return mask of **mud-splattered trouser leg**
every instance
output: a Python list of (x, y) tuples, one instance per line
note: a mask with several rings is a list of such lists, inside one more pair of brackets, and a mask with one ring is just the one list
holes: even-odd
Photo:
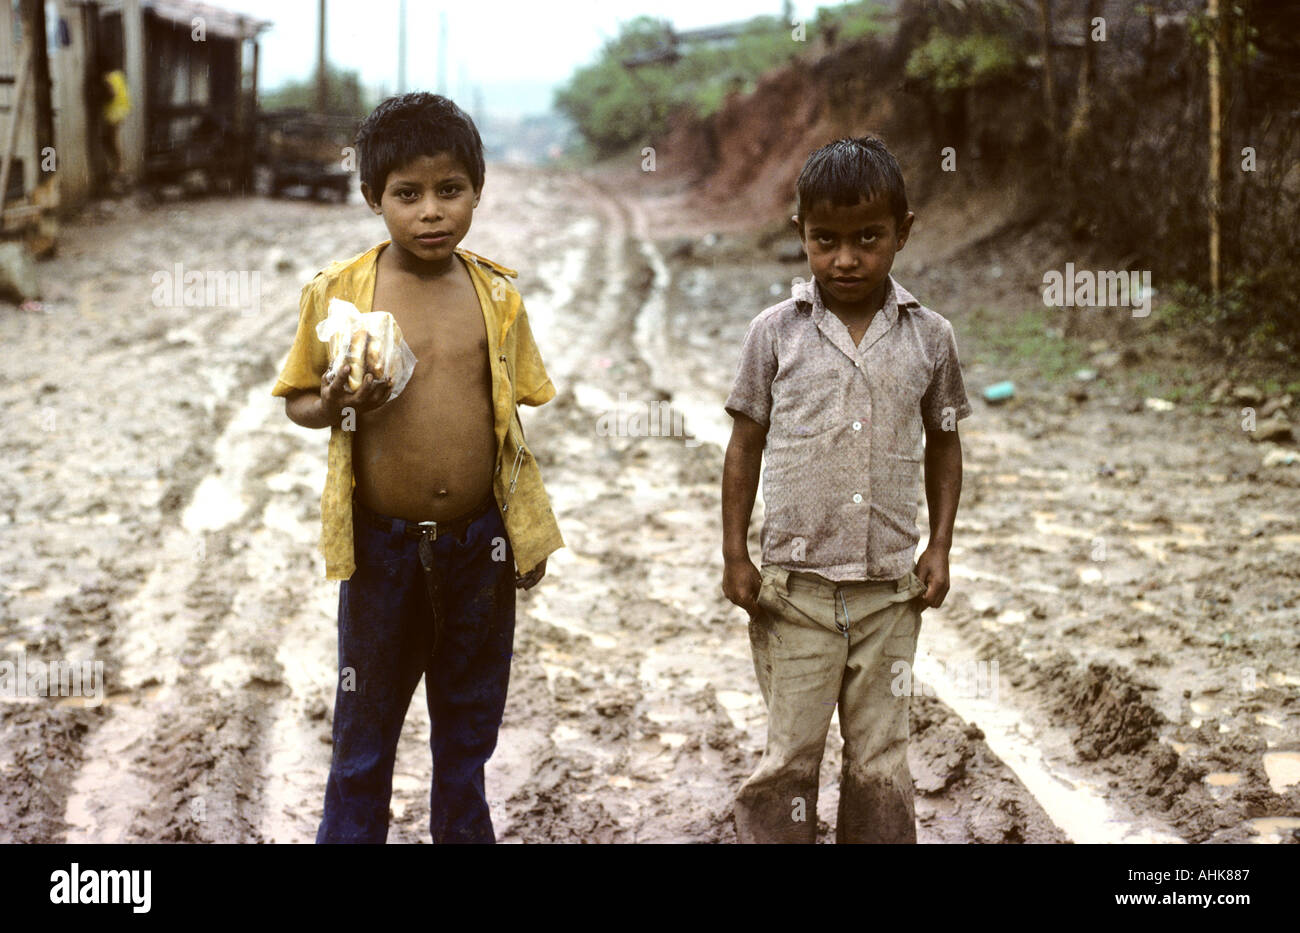
[(432, 542), (442, 597), (437, 655), (433, 655), (434, 619), (417, 537), (403, 535), (400, 526), (386, 531), (355, 523), (356, 571), (339, 589), (339, 682), (334, 709), (332, 762), (317, 842), (385, 842), (387, 834), (393, 769), (397, 745), (413, 691), (424, 674), (432, 727), (431, 744), (434, 758), (430, 827), (434, 842), (494, 842), (494, 836), (484, 792), (483, 769), (496, 744), (507, 692), (515, 616), (514, 562), (500, 514), (494, 507), (459, 535), (442, 536)]
[[(756, 675), (769, 715), (767, 747), (757, 770), (739, 791), (735, 811), (738, 840), (743, 843), (816, 842), (818, 777), (831, 716), (838, 702), (841, 716), (859, 722), (864, 710), (869, 720), (879, 705), (881, 686), (874, 681), (884, 668), (883, 694), (893, 702), (884, 649), (897, 650), (899, 606), (916, 616), (905, 603), (921, 589), (912, 573), (900, 581), (836, 586), (817, 577), (765, 565), (759, 597), (760, 613), (749, 625)], [(854, 744), (846, 749), (847, 775), (853, 775), (840, 792), (851, 799), (840, 807), (839, 841), (859, 841), (863, 821), (878, 828), (899, 823), (898, 811), (876, 815), (858, 788), (872, 785), (858, 777), (886, 768), (893, 777), (898, 748), (891, 744), (883, 762), (872, 759), (880, 740), (864, 739), (858, 729), (842, 726)], [(907, 711), (902, 707), (902, 766), (906, 770)], [(907, 806), (910, 810), (911, 775), (907, 775)], [(897, 721), (893, 721), (888, 735), (896, 736)], [(908, 632), (915, 644), (915, 625)]]
[(841, 585), (838, 596), (849, 624), (849, 655), (839, 694), (839, 717), (844, 746), (836, 838), (838, 843), (916, 843), (913, 781), (907, 759), (910, 690), (900, 689), (896, 697), (893, 685), (906, 680), (909, 685), (921, 619), (920, 608), (911, 600), (925, 588), (911, 573), (898, 583)]
[[(757, 681), (769, 714), (767, 745), (757, 770), (740, 789), (735, 806), (737, 836), (740, 843), (811, 843), (816, 842), (818, 781), (828, 728), (834, 711), (847, 658), (848, 640), (836, 629), (832, 591), (800, 575), (788, 575), (779, 568), (763, 566), (759, 598), (760, 613), (750, 622), (750, 638)], [(774, 575), (781, 581), (781, 592), (777, 592)]]

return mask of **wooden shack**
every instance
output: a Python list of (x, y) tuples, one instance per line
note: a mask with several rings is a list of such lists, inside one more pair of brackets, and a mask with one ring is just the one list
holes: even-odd
[[(179, 0), (19, 0), (0, 9), (0, 145), (9, 145), (9, 168), (3, 191), (5, 231), (20, 228), (57, 205), (72, 206), (105, 189), (110, 175), (103, 108), (107, 94), (104, 76), (114, 68), (123, 71), (132, 107), (116, 133), (122, 174), (130, 181), (147, 184), (173, 183), (195, 173), (242, 190), (251, 184), (260, 34), (270, 22), (208, 4)], [(45, 42), (30, 43), (31, 35), (44, 35)]]

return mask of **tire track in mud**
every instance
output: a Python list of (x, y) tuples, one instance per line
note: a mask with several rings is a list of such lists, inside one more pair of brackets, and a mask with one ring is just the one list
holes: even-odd
[[(175, 710), (157, 675), (174, 661), (153, 651), (143, 666), (123, 659), (140, 646), (120, 637), (134, 631), (134, 613), (172, 585), (172, 569), (194, 565), (194, 547), (179, 543), (179, 506), (197, 486), (212, 445), (205, 430), (193, 430), (198, 439), (188, 443), (178, 457), (170, 458), (163, 444), (138, 451), (130, 463), (113, 463), (105, 475), (111, 483), (126, 477), (155, 475), (159, 488), (156, 522), (145, 512), (123, 515), (107, 512), (132, 544), (100, 558), (98, 572), (45, 616), (42, 654), (57, 649), (67, 658), (88, 654), (103, 665), (103, 705), (79, 697), (68, 698), (18, 717), (19, 736), (6, 724), (7, 745), (34, 725), (41, 737), (39, 757), (31, 769), (19, 760), (9, 796), (20, 813), (28, 810), (33, 790), (40, 789), (42, 820), (33, 826), (27, 818), (8, 825), (15, 839), (49, 842), (61, 837), (74, 841), (109, 841), (160, 838), (144, 806), (158, 801), (155, 782), (132, 782), (140, 762), (152, 769), (158, 717)], [(251, 354), (221, 375), (236, 382), (265, 377), (271, 358)], [(231, 421), (232, 407), (218, 403), (198, 415), (216, 432)], [(214, 338), (223, 326), (217, 315), (206, 324), (188, 325), (195, 343)], [(168, 357), (172, 342), (158, 337), (162, 346), (135, 345), (134, 358)], [(195, 589), (184, 608), (223, 598), (223, 592)], [(93, 360), (93, 370), (122, 371), (110, 352)], [(160, 554), (170, 567), (161, 575), (149, 572)], [(72, 722), (72, 734), (59, 731), (63, 722)], [(124, 491), (120, 505), (131, 505), (130, 494)], [(129, 776), (124, 785), (113, 779), (119, 774)], [(169, 612), (182, 608), (172, 597)], [(196, 370), (207, 370), (206, 360)]]
[[(76, 749), (80, 770), (69, 778), (61, 811), (68, 841), (258, 841), (261, 837), (258, 787), (267, 755), (264, 740), (270, 712), (286, 692), (275, 653), (276, 624), (297, 598), (291, 583), (268, 574), (268, 568), (297, 563), (305, 574), (310, 551), (265, 546), (269, 492), (264, 479), (280, 474), (294, 447), (269, 389), (286, 324), (291, 333), (293, 314), (226, 314), (154, 307), (148, 314), (132, 314), (163, 347), (143, 346), (120, 332), (92, 358), (94, 366), (136, 377), (135, 395), (146, 389), (140, 364), (156, 376), (157, 402), (203, 421), (181, 433), (184, 453), (170, 460), (139, 431), (142, 446), (124, 455), (132, 461), (158, 457), (157, 519), (136, 500), (139, 548), (113, 558), (113, 575), (135, 585), (114, 587), (113, 625), (99, 640), (109, 655), (111, 696), (96, 714), (97, 726)], [(296, 309), (299, 284), (282, 274), (290, 268), (274, 238), (275, 224), (254, 221), (261, 213), (291, 224), (300, 213), (318, 222), (329, 215), (301, 206), (282, 207), (255, 199), (236, 199), (172, 211), (145, 211), (120, 244), (131, 266), (131, 241), (146, 240), (150, 257), (170, 244), (153, 219), (178, 214), (181, 228), (201, 227), (204, 256), (193, 256), (191, 265), (251, 267), (265, 276), (255, 297), (268, 308)], [(230, 222), (255, 228), (252, 237), (231, 230)], [(308, 252), (322, 244), (304, 240), (298, 246)]]
[[(559, 287), (564, 307), (530, 299), (530, 316), (561, 394), (534, 416), (537, 450), (568, 547), (552, 557), (544, 584), (522, 601), (516, 641), (517, 672), (501, 742), (531, 748), (528, 776), (509, 797), (502, 839), (525, 841), (725, 841), (735, 837), (729, 821), (732, 789), (748, 765), (724, 692), (696, 671), (699, 650), (725, 653), (723, 619), (708, 614), (696, 557), (706, 543), (699, 519), (711, 502), (712, 468), (719, 465), (717, 448), (687, 448), (677, 439), (601, 435), (600, 414), (614, 407), (620, 391), (635, 398), (649, 391), (649, 369), (633, 343), (637, 319), (652, 279), (618, 206), (607, 200), (598, 203), (601, 244), (588, 251), (579, 287)], [(571, 337), (556, 354), (548, 347), (557, 332)], [(739, 674), (743, 658), (726, 656), (725, 664)], [(512, 753), (504, 748), (497, 756), (507, 762)]]
[[(238, 524), (270, 495), (250, 488), (252, 501), (245, 506), (241, 456), (255, 450), (260, 465), (274, 460), (279, 451), (257, 430), (274, 361), (268, 353), (236, 369), (235, 386), (253, 385), (237, 410), (233, 404), (218, 405), (216, 440), (189, 446), (215, 469), (190, 472), (169, 484), (161, 500), (169, 521), (155, 532), (159, 539), (146, 580), (124, 603), (113, 641), (114, 690), (103, 723), (84, 743), (82, 766), (70, 788), (65, 814), (68, 842), (207, 841), (256, 838), (256, 824), (247, 806), (250, 765), (263, 730), (266, 700), (276, 692), (277, 672), (231, 621), (261, 610), (250, 603), (248, 582), (255, 572)], [(248, 336), (253, 346), (266, 345), (278, 322), (271, 321)]]
[[(154, 445), (126, 463), (100, 459), (89, 464), (79, 439), (93, 447), (98, 439), (86, 423), (98, 404), (120, 393), (137, 406), (143, 421), (154, 413), (152, 400), (132, 391), (131, 379), (142, 371), (153, 372), (177, 347), (166, 322), (127, 318), (110, 337), (108, 346), (132, 344), (132, 353), (104, 348), (90, 359), (82, 357), (75, 376), (62, 366), (36, 366), (36, 371), (60, 375), (39, 385), (47, 433), (40, 439), (45, 457), (18, 459), (14, 470), (27, 480), (35, 474), (47, 480), (41, 487), (20, 485), (10, 497), (9, 522), (19, 542), (30, 528), (38, 529), (34, 553), (5, 584), (6, 593), (28, 598), (33, 608), (50, 607), (16, 625), (5, 619), (11, 649), (34, 650), (42, 660), (91, 658), (103, 668), (99, 698), (68, 697), (4, 711), (3, 739), (7, 758), (4, 826), (13, 841), (54, 841), (69, 828), (64, 819), (71, 786), (79, 770), (95, 755), (86, 751), (121, 695), (114, 635), (124, 616), (122, 602), (137, 593), (147, 573), (149, 542), (159, 527), (149, 515), (128, 510), (141, 485), (164, 487), (157, 498), (158, 520), (165, 528), (172, 502), (194, 483), (184, 478), (205, 452), (202, 440), (187, 444), (179, 457), (170, 458), (166, 438), (156, 438)], [(82, 333), (106, 322), (108, 315), (54, 303), (47, 317), (5, 322), (32, 331), (59, 328), (59, 349), (76, 354)], [(6, 409), (21, 413), (22, 381), (5, 385)], [(51, 345), (48, 341), (16, 342), (35, 363)], [(219, 427), (229, 414), (216, 408), (194, 418)], [(220, 326), (214, 317), (204, 336), (211, 337)], [(66, 593), (51, 604), (43, 594)], [(56, 569), (77, 569), (70, 580)], [(117, 541), (118, 547), (103, 549), (102, 540)], [(108, 498), (100, 497), (95, 488), (112, 490)], [(36, 520), (22, 522), (32, 512)]]

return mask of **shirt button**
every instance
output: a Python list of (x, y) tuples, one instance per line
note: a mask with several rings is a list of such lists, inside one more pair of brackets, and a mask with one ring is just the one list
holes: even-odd
[(853, 430), (857, 431), (861, 430), (862, 424), (858, 421), (853, 421), (852, 426)]
[(861, 494), (854, 493), (852, 499), (855, 504), (859, 504), (862, 502), (862, 498)]

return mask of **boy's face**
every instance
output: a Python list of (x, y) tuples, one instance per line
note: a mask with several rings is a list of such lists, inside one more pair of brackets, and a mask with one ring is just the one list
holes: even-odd
[(900, 224), (896, 222), (887, 197), (878, 196), (851, 206), (840, 206), (824, 201), (806, 206), (804, 214), (792, 218), (808, 256), (811, 272), (820, 285), (832, 310), (874, 311), (881, 307), (885, 298), (884, 287), (896, 252), (902, 249), (908, 237), (914, 216), (910, 211)]
[(468, 232), (480, 195), (473, 188), (467, 168), (449, 152), (432, 155), (421, 155), (407, 164), (391, 170), (377, 199), (368, 185), (362, 184), (362, 192), (371, 208), (384, 219), (393, 244), (420, 264), (439, 264), (450, 259), (454, 249)]

